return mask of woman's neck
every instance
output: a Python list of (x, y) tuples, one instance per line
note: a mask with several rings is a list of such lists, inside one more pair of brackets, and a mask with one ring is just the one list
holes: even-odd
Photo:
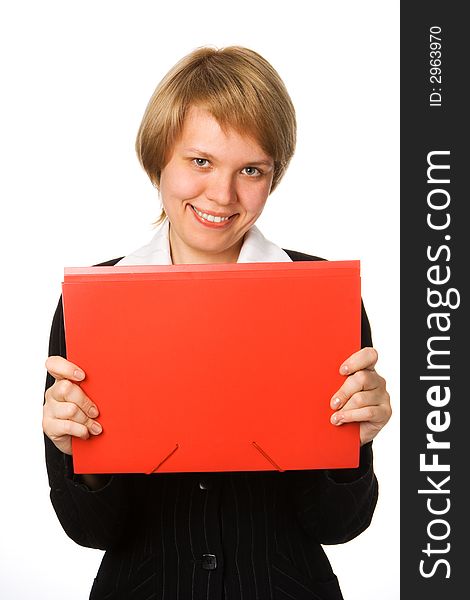
[(226, 249), (221, 252), (215, 253), (200, 250), (188, 246), (175, 234), (170, 225), (169, 232), (170, 255), (171, 255), (172, 264), (217, 264), (236, 263), (238, 259), (243, 242), (243, 238), (233, 246)]

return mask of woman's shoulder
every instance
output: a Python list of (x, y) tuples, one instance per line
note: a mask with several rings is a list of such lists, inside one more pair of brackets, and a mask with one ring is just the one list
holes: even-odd
[(107, 261), (95, 264), (92, 266), (113, 266), (125, 257), (119, 257)]
[(293, 261), (321, 261), (326, 260), (326, 259), (319, 257), (292, 250), (286, 249), (282, 248), (288, 255), (291, 259)]

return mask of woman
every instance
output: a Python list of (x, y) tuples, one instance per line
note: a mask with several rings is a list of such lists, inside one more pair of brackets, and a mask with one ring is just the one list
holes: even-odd
[[(71, 436), (85, 438), (102, 433), (99, 421), (99, 398), (87, 398), (78, 384), (87, 374), (66, 359), (62, 307), (59, 301), (51, 331), (43, 422), (51, 497), (56, 512), (67, 534), (81, 545), (106, 550), (89, 598), (98, 599), (182, 599), (341, 599), (341, 591), (321, 544), (341, 543), (354, 538), (370, 524), (377, 497), (377, 484), (372, 466), (371, 441), (391, 416), (390, 403), (384, 380), (374, 369), (378, 356), (372, 345), (366, 313), (362, 313), (362, 349), (337, 366), (346, 379), (330, 400), (333, 409), (332, 424), (360, 421), (360, 464), (358, 469), (208, 473), (164, 473), (156, 475), (73, 475)], [(124, 258), (104, 263), (108, 265), (255, 262), (284, 262), (317, 258), (282, 249), (265, 239), (255, 225), (269, 195), (279, 183), (294, 152), (296, 133), (295, 111), (278, 73), (259, 54), (239, 46), (218, 50), (201, 47), (174, 66), (157, 87), (147, 107), (137, 137), (137, 154), (151, 181), (159, 190), (163, 207), (159, 228), (150, 243)]]

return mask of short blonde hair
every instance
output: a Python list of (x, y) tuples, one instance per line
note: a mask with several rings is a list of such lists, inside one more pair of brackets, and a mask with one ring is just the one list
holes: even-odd
[(274, 173), (270, 193), (275, 189), (283, 176), (294, 153), (296, 141), (296, 121), (294, 107), (284, 84), (279, 75), (266, 59), (254, 51), (240, 46), (231, 46), (223, 48), (200, 47), (181, 59), (165, 76), (158, 85), (148, 103), (136, 138), (136, 151), (140, 162), (153, 184), (158, 188), (162, 170), (170, 158), (171, 151), (182, 130), (185, 116), (190, 106), (204, 107), (218, 122), (223, 129), (230, 127), (241, 133), (251, 135), (274, 161)]

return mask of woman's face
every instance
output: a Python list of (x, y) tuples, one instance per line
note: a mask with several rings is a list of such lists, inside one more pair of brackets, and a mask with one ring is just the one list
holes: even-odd
[(187, 114), (181, 135), (175, 144), (170, 159), (161, 172), (160, 189), (163, 206), (170, 222), (170, 243), (173, 263), (211, 263), (236, 262), (243, 242), (243, 236), (259, 217), (265, 205), (272, 184), (274, 163), (273, 159), (265, 153), (254, 139), (238, 133), (230, 127), (225, 134), (216, 120), (203, 108), (191, 107)]

